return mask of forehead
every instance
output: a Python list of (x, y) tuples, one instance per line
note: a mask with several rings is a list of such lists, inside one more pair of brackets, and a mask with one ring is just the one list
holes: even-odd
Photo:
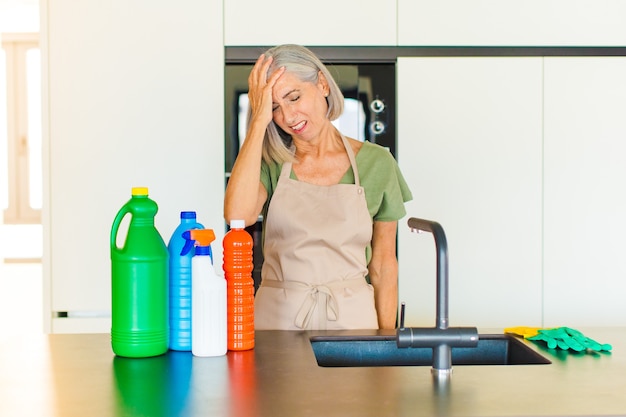
[(273, 91), (276, 98), (281, 98), (290, 92), (294, 90), (301, 90), (312, 87), (314, 85), (312, 83), (303, 81), (299, 79), (296, 75), (290, 72), (285, 71), (280, 77), (277, 81), (274, 87)]

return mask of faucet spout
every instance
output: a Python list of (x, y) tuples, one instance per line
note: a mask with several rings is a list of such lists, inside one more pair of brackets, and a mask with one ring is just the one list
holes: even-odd
[(450, 374), (452, 370), (452, 347), (477, 347), (479, 338), (477, 329), (473, 327), (461, 327), (449, 328), (448, 308), (449, 304), (448, 263), (448, 251), (445, 233), (441, 225), (433, 221), (416, 218), (410, 218), (407, 224), (412, 231), (423, 232), (430, 232), (434, 238), (436, 249), (437, 270), (436, 275), (436, 320), (434, 328), (404, 328), (404, 302), (402, 306), (400, 328), (397, 329), (396, 340), (398, 348), (409, 348), (422, 347), (433, 348), (433, 364), (432, 373), (438, 376), (445, 376)]
[(449, 322), (448, 313), (449, 315), (448, 298), (449, 291), (448, 264), (448, 248), (446, 236), (443, 228), (438, 222), (411, 217), (408, 221), (409, 228), (413, 231), (420, 231), (432, 233), (436, 249), (436, 261), (437, 265), (436, 270), (436, 328), (440, 329), (444, 329), (448, 328)]

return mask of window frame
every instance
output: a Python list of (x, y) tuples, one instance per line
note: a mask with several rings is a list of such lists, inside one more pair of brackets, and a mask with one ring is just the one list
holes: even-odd
[(7, 128), (7, 150), (8, 174), (7, 178), (8, 196), (8, 205), (3, 212), (3, 224), (41, 224), (41, 208), (32, 208), (30, 200), (30, 163), (28, 121), (27, 52), (32, 49), (39, 49), (39, 33), (4, 33), (0, 35), (6, 58)]

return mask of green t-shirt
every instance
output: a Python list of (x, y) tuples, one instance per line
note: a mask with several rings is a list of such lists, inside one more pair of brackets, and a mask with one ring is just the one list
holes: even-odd
[[(397, 163), (389, 151), (381, 146), (365, 141), (355, 157), (361, 184), (365, 191), (365, 195), (369, 212), (374, 221), (396, 221), (405, 216), (406, 211), (403, 203), (412, 200), (412, 194), (400, 171)], [(264, 219), (266, 218), (267, 210), (280, 175), (282, 164), (267, 164), (263, 161), (261, 171), (261, 180), (268, 193), (268, 198), (262, 212)], [(351, 166), (339, 182), (343, 184), (355, 184), (354, 173)], [(297, 179), (292, 170), (291, 179)]]

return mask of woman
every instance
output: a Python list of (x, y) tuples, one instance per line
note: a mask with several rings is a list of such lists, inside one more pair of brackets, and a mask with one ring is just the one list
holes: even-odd
[(226, 191), (224, 208), (226, 221), (244, 219), (247, 225), (253, 224), (262, 212), (264, 220), (264, 263), (262, 269), (262, 281), (255, 298), (255, 329), (287, 329), (395, 328), (397, 307), (397, 271), (396, 246), (397, 220), (405, 215), (404, 202), (412, 199), (411, 194), (391, 154), (380, 146), (344, 137), (331, 123), (343, 112), (343, 95), (327, 69), (310, 50), (298, 45), (282, 45), (270, 49), (257, 60), (248, 78), (250, 109), (247, 135), (233, 168)]

